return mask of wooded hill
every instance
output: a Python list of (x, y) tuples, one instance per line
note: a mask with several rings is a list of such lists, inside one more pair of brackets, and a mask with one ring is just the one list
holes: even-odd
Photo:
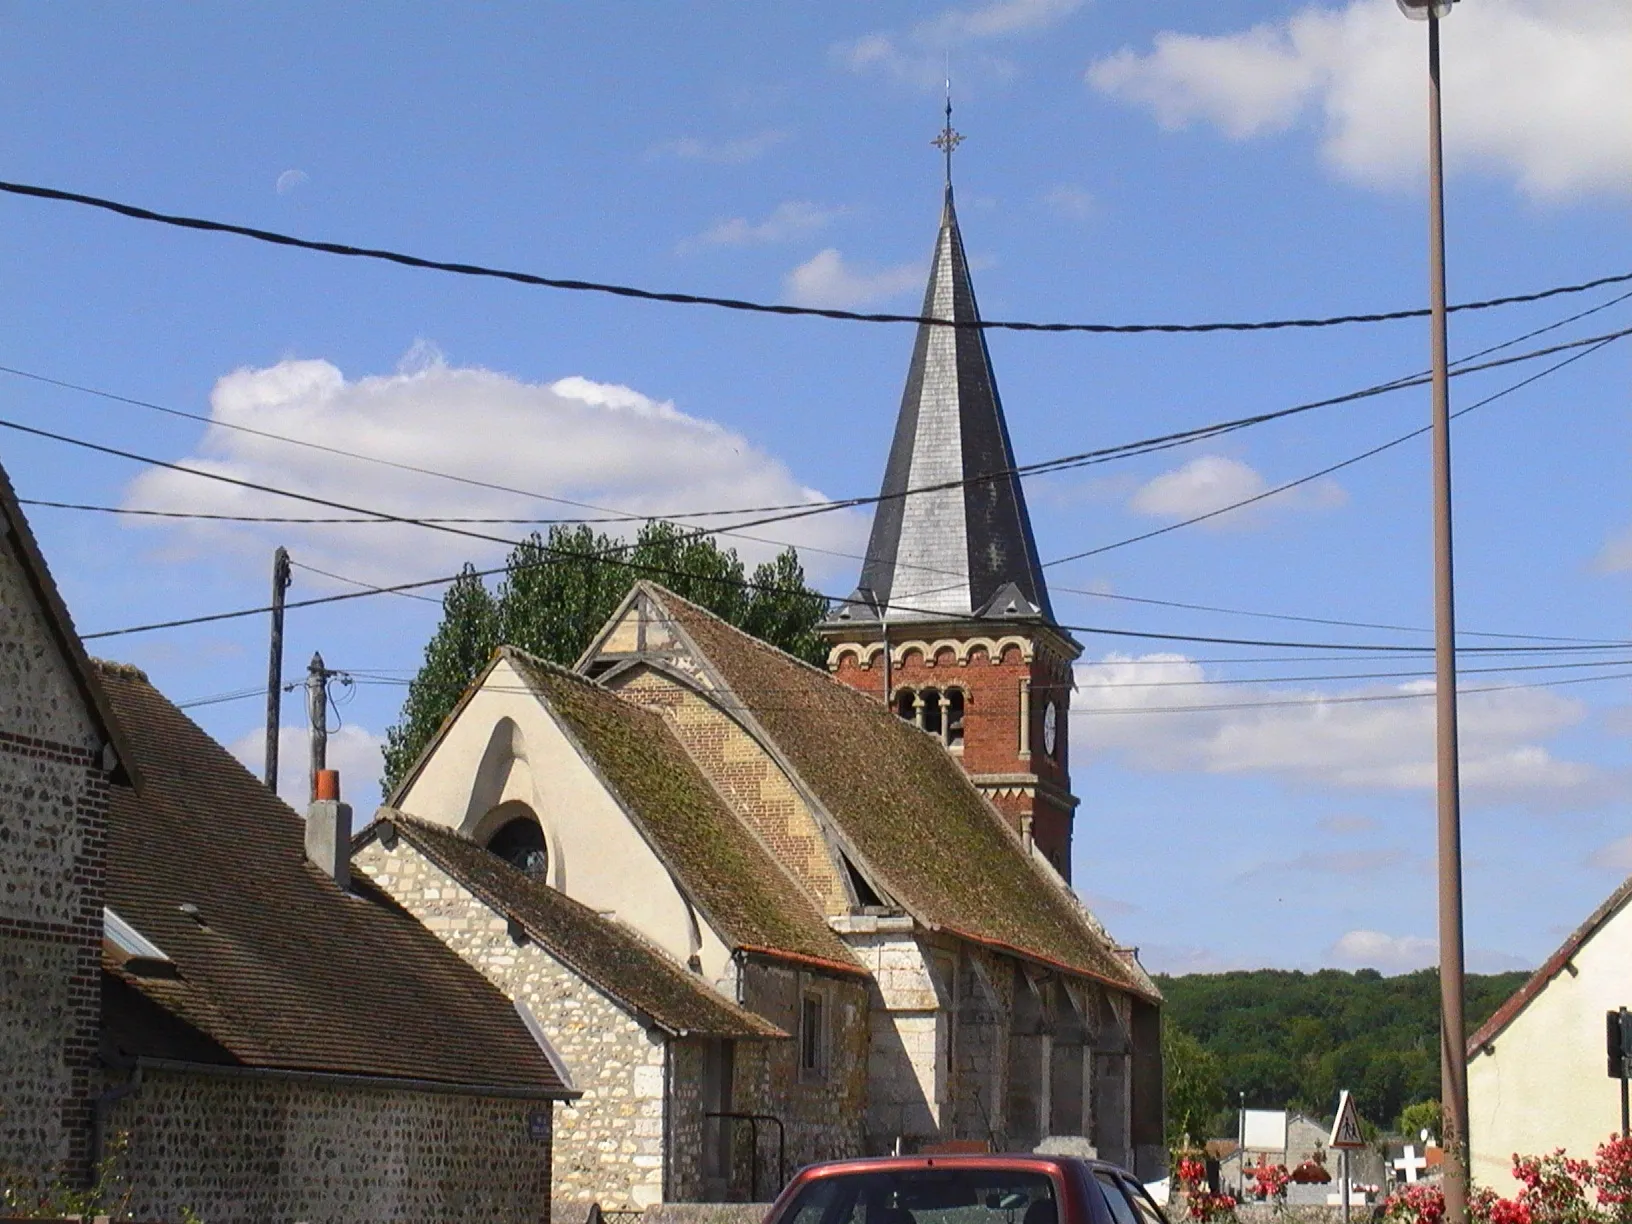
[[(1340, 1089), (1350, 1089), (1364, 1118), (1389, 1128), (1406, 1105), (1439, 1097), (1437, 970), (1426, 970), (1389, 977), (1369, 968), (1353, 972), (1322, 970), (1314, 973), (1268, 970), (1156, 977), (1166, 1000), (1166, 1023), (1195, 1038), (1209, 1057), (1199, 1059), (1202, 1079), (1217, 1078), (1206, 1115), (1209, 1134), (1235, 1134), (1234, 1111), (1244, 1091), (1248, 1108), (1295, 1108), (1321, 1119), (1332, 1114)], [(1466, 1017), (1470, 1035), (1529, 976), (1523, 971), (1488, 975), (1468, 975)]]

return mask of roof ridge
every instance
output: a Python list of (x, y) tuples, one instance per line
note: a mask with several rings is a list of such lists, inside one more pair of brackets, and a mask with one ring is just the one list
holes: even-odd
[(838, 682), (825, 668), (814, 665), (736, 626), (710, 610), (653, 582), (642, 580), (654, 593), (677, 601), (694, 611), (713, 621), (757, 648), (772, 654), (823, 679), (854, 698), (863, 701), (870, 707), (873, 703), (871, 698), (848, 685)]

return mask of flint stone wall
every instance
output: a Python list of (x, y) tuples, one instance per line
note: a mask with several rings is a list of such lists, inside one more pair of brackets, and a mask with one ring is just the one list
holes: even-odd
[(409, 1224), (547, 1222), (550, 1191), (550, 1141), (531, 1135), (530, 1115), (541, 1111), (547, 1127), (549, 1102), (501, 1100), (278, 1080), (149, 1072), (136, 1092), (120, 1101), (111, 1112), (111, 1129), (129, 1138), (121, 1163), (122, 1181), (133, 1192), (128, 1209), (137, 1218), (177, 1220), (187, 1208), (213, 1224), (351, 1224), (363, 1220)]
[(98, 972), (101, 940), (108, 784), (99, 767), (100, 737), (28, 584), (0, 516), (0, 1079), (6, 1098), (0, 1105), (0, 1165), (34, 1179), (79, 1172), (88, 1153), (91, 1086), (95, 1073), (99, 1011)]
[(664, 1113), (666, 1040), (658, 1030), (649, 1031), (623, 1008), (530, 941), (518, 945), (511, 937), (506, 916), (495, 912), (399, 838), (391, 852), (375, 841), (358, 854), (354, 865), (512, 999), (525, 1003), (538, 1021), (583, 1097), (557, 1106), (554, 1136), (554, 1195), (561, 1200), (595, 1200), (608, 1209), (642, 1208), (663, 1200), (665, 1193)]

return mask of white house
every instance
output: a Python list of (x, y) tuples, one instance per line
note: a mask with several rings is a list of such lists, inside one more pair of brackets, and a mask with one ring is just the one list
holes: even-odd
[(1518, 1187), (1510, 1172), (1513, 1154), (1545, 1154), (1561, 1147), (1575, 1157), (1588, 1157), (1621, 1126), (1618, 1081), (1607, 1076), (1604, 1013), (1632, 1003), (1632, 885), (1631, 879), (1623, 883), (1492, 1016), (1469, 1041), (1469, 1075), (1471, 1172), (1478, 1183), (1508, 1194)]

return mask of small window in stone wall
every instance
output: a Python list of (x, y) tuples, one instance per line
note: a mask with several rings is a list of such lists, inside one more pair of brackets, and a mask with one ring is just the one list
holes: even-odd
[(800, 1070), (802, 1075), (808, 1077), (820, 1077), (826, 1073), (826, 1010), (822, 996), (815, 992), (806, 992), (802, 999), (800, 1023)]
[(947, 689), (946, 698), (947, 708), (946, 713), (945, 740), (949, 747), (960, 748), (964, 740), (965, 695), (962, 689)]
[(916, 707), (916, 695), (912, 689), (902, 689), (896, 695), (895, 702), (896, 712), (899, 717), (909, 722), (916, 721), (917, 716)]

